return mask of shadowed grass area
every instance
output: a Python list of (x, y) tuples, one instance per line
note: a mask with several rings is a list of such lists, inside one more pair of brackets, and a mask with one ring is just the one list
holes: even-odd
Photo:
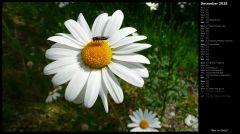
[[(198, 35), (197, 26), (197, 3), (187, 3), (183, 9), (176, 3), (159, 3), (158, 10), (152, 11), (143, 3), (69, 3), (63, 7), (59, 7), (59, 3), (3, 3), (2, 14), (2, 46), (3, 50), (2, 59), (3, 96), (2, 121), (2, 125), (3, 131), (129, 131), (127, 124), (131, 122), (129, 116), (133, 110), (140, 108), (147, 108), (157, 113), (157, 117), (161, 120), (162, 126), (158, 131), (194, 131), (183, 123), (185, 118), (189, 113), (198, 117), (198, 86), (197, 82), (198, 74), (198, 44), (197, 39)], [(66, 101), (64, 95), (66, 83), (60, 92), (62, 96), (50, 104), (44, 103), (48, 94), (53, 88), (51, 81), (52, 76), (47, 76), (43, 74), (43, 68), (52, 61), (45, 58), (45, 52), (53, 43), (45, 39), (58, 33), (69, 33), (65, 27), (64, 22), (69, 19), (76, 19), (81, 12), (91, 27), (94, 20), (100, 13), (106, 12), (110, 15), (117, 9), (123, 10), (124, 16), (122, 27), (133, 27), (137, 29), (138, 34), (148, 36), (147, 40), (141, 41), (151, 44), (152, 48), (139, 52), (149, 58), (151, 64), (146, 66), (149, 71), (149, 78), (144, 79), (145, 83), (144, 88), (138, 88), (131, 85), (124, 81), (119, 79), (121, 85), (124, 93), (124, 101), (120, 104), (115, 104), (110, 96), (108, 96), (109, 106), (109, 113), (105, 113), (100, 96), (91, 109), (86, 109), (81, 105), (77, 105)], [(175, 112), (175, 117), (168, 117), (168, 112)]]

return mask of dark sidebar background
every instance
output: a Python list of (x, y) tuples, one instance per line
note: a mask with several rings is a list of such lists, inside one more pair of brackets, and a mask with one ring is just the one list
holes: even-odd
[[(239, 42), (237, 41), (239, 37), (239, 19), (237, 19), (239, 15), (237, 11), (240, 8), (237, 4), (230, 1), (223, 1), (227, 3), (215, 2), (219, 5), (203, 5), (202, 1), (199, 4), (199, 132), (206, 132), (229, 133), (233, 133), (233, 127), (237, 118), (237, 114), (238, 105), (234, 104), (233, 98), (238, 95), (235, 91), (239, 90), (239, 82), (237, 82), (239, 66)], [(210, 3), (213, 1), (207, 1), (203, 3)]]

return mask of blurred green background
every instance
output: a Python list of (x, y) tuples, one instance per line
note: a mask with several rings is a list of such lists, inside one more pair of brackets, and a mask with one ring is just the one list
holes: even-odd
[[(173, 3), (167, 2), (159, 3), (158, 10), (152, 10), (144, 3), (55, 3), (8, 3), (4, 2), (2, 8), (2, 96), (2, 130), (5, 131), (129, 131), (127, 124), (131, 122), (128, 116), (134, 110), (141, 108), (147, 108), (157, 113), (157, 116), (163, 126), (158, 131), (195, 131), (184, 124), (184, 119), (189, 113), (198, 116), (198, 30), (198, 3)], [(51, 76), (47, 76), (43, 75), (43, 68), (52, 61), (45, 58), (45, 52), (53, 43), (45, 39), (58, 33), (69, 33), (63, 23), (69, 19), (76, 19), (81, 11), (91, 28), (94, 19), (101, 13), (106, 12), (110, 15), (117, 9), (122, 10), (125, 16), (122, 27), (130, 26), (137, 29), (138, 34), (148, 36), (147, 40), (142, 41), (152, 45), (152, 47), (140, 53), (150, 58), (151, 64), (146, 66), (150, 74), (149, 78), (144, 79), (145, 83), (144, 88), (137, 88), (124, 81), (119, 79), (124, 93), (124, 102), (116, 105), (108, 95), (109, 107), (109, 113), (105, 113), (100, 96), (91, 109), (87, 109), (82, 106), (67, 102), (64, 98), (66, 83), (61, 91), (61, 97), (51, 103), (45, 103), (45, 99), (53, 88), (51, 81)], [(176, 113), (173, 117), (168, 115), (172, 112)]]

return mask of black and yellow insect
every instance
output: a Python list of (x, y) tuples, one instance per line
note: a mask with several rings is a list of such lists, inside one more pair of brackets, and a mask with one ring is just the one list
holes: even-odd
[(94, 37), (92, 39), (93, 41), (100, 40), (106, 40), (110, 37), (99, 36)]

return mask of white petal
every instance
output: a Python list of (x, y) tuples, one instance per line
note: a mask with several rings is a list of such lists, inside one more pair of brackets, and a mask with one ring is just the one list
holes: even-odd
[(99, 90), (102, 88), (101, 81), (101, 70), (92, 70), (89, 76), (89, 80), (88, 78), (86, 93), (84, 99), (84, 105), (88, 108), (92, 107), (96, 100), (99, 94)]
[(53, 37), (48, 37), (50, 38), (46, 39), (57, 43), (66, 45), (72, 47), (79, 49), (82, 48), (81, 46), (66, 38), (62, 36), (51, 36)]
[(52, 79), (52, 83), (55, 85), (60, 85), (65, 83), (70, 80), (71, 80), (71, 79), (76, 72), (78, 71), (78, 67), (80, 67), (76, 64), (72, 64), (74, 65), (70, 65), (68, 66), (56, 73)]
[(133, 44), (123, 45), (125, 46), (118, 47), (114, 49), (113, 48), (113, 53), (116, 54), (127, 54), (140, 51), (148, 48), (152, 46), (150, 44), (136, 43), (131, 43)]
[(130, 115), (129, 116), (133, 122), (138, 124), (140, 121), (141, 120), (137, 120), (134, 116)]
[(102, 71), (102, 76), (104, 83), (104, 84), (109, 92), (111, 96), (116, 103), (120, 103), (123, 102), (123, 93), (119, 83), (118, 82), (117, 78), (115, 77), (113, 73), (106, 68), (103, 68)]
[(149, 72), (148, 71), (143, 65), (139, 63), (129, 62), (121, 61), (117, 61), (120, 63), (131, 70), (132, 70), (141, 76), (141, 77), (146, 78), (149, 76)]
[(130, 54), (126, 54), (122, 55), (116, 54), (113, 55), (112, 58), (117, 60), (129, 62), (135, 62), (139, 63), (150, 64), (150, 63), (149, 59), (144, 56), (139, 54), (132, 53)]
[(159, 131), (153, 128), (146, 128), (148, 129), (143, 129), (143, 132), (157, 132)]
[(145, 114), (145, 110), (143, 114), (144, 114), (144, 118), (148, 121), (149, 124), (151, 121), (150, 116), (147, 114)]
[(151, 113), (150, 116), (151, 119), (154, 120), (156, 116), (156, 113)]
[(140, 107), (138, 111), (139, 111), (140, 118), (143, 119), (144, 117), (143, 112), (141, 108)]
[(92, 39), (92, 36), (89, 26), (82, 13), (80, 13), (78, 18), (77, 21), (84, 30), (90, 39), (91, 37)]
[(128, 36), (130, 37), (126, 37), (114, 44), (111, 44), (111, 47), (114, 48), (120, 47), (126, 45), (130, 44), (131, 43), (137, 42), (138, 41), (143, 40), (147, 38), (146, 36)]
[(150, 132), (150, 129), (148, 128), (144, 129), (142, 129), (142, 132)]
[(57, 98), (57, 97), (53, 95), (52, 98), (54, 100), (58, 99)]
[(43, 71), (45, 75), (48, 75), (56, 73), (61, 70), (65, 68), (66, 66), (76, 63), (76, 64), (78, 63), (78, 59), (76, 58), (64, 58), (57, 60), (49, 64), (45, 67)]
[(139, 113), (134, 111), (133, 114), (135, 118), (139, 121), (141, 120), (141, 118), (139, 114), (137, 114)]
[(104, 36), (109, 36), (109, 37), (115, 33), (121, 26), (123, 21), (124, 16), (122, 11), (120, 10), (118, 10), (114, 12), (106, 26), (104, 33)]
[(129, 128), (136, 127), (140, 126), (136, 123), (131, 123), (127, 125)]
[(47, 50), (45, 54), (45, 56), (49, 59), (53, 60), (57, 60), (62, 58), (71, 57), (77, 57), (79, 53), (79, 51), (75, 51), (70, 49), (56, 48), (51, 48)]
[(76, 44), (77, 44), (81, 47), (85, 46), (87, 44), (82, 40), (83, 41), (76, 40), (74, 36), (71, 34), (62, 33), (58, 33), (55, 35), (59, 35), (64, 37), (70, 40)]
[(112, 63), (110, 64), (108, 64), (108, 66), (112, 72), (122, 79), (131, 84), (138, 87), (143, 87), (144, 83), (143, 79), (137, 74), (135, 72), (120, 64), (116, 61), (112, 61)]
[(147, 6), (152, 7), (154, 4), (151, 2), (146, 2), (146, 4)]
[(90, 72), (89, 70), (82, 68), (81, 69), (80, 68), (72, 78), (68, 85), (67, 86), (65, 94), (65, 99), (69, 101), (72, 101), (77, 98), (80, 93), (87, 82)]
[(54, 102), (53, 101), (53, 97), (51, 96), (48, 101), (48, 103)]
[(148, 109), (145, 109), (143, 114), (144, 114), (145, 119), (147, 116), (148, 118)]
[(57, 43), (54, 44), (50, 47), (53, 48), (60, 48), (73, 50), (78, 51), (80, 51), (80, 49), (79, 49), (65, 45)]
[(197, 123), (193, 125), (192, 128), (197, 131), (198, 131), (198, 125), (199, 127), (198, 123)]
[(150, 131), (147, 132), (160, 132), (158, 130), (153, 128), (149, 128), (148, 130)]
[(60, 97), (61, 96), (60, 93), (57, 92), (53, 94), (57, 97)]
[(148, 117), (150, 118), (150, 122), (149, 120), (150, 124), (154, 124), (152, 125), (156, 124), (159, 124), (160, 126), (160, 123), (158, 119), (159, 118), (154, 118)]
[(154, 119), (152, 116), (153, 115), (147, 114), (147, 117), (149, 121), (149, 123), (153, 123)]
[(87, 34), (80, 25), (80, 24), (75, 21), (70, 19), (70, 20), (65, 21), (64, 23), (67, 28), (74, 37), (79, 41), (85, 43), (83, 44), (87, 44), (91, 39), (87, 36)]
[(109, 37), (108, 42), (110, 45), (115, 43), (127, 36), (135, 32), (136, 31), (138, 31), (134, 28), (130, 27), (127, 27), (123, 28), (114, 33), (111, 37), (110, 35), (110, 39)]
[(87, 84), (85, 82), (85, 84), (81, 91), (78, 95), (72, 102), (76, 104), (80, 104), (84, 102), (84, 98), (86, 91)]
[(153, 128), (161, 128), (160, 123), (155, 123), (153, 124), (148, 125)]
[(48, 103), (52, 102), (52, 96), (47, 96), (46, 101), (44, 102)]
[(155, 124), (159, 124), (160, 125), (161, 124), (158, 119), (159, 118), (155, 118), (151, 120), (150, 123), (150, 124), (154, 125)]
[(107, 13), (102, 13), (104, 14), (100, 14), (95, 20), (92, 27), (92, 31), (93, 37), (100, 36), (104, 35), (103, 34), (103, 31), (109, 18)]
[(100, 96), (102, 100), (103, 106), (104, 104), (104, 108), (106, 112), (107, 114), (108, 112), (108, 105), (107, 96), (107, 92), (102, 89), (99, 91)]
[(131, 128), (130, 132), (143, 132), (143, 129), (139, 128), (141, 127), (137, 127), (132, 129)]

